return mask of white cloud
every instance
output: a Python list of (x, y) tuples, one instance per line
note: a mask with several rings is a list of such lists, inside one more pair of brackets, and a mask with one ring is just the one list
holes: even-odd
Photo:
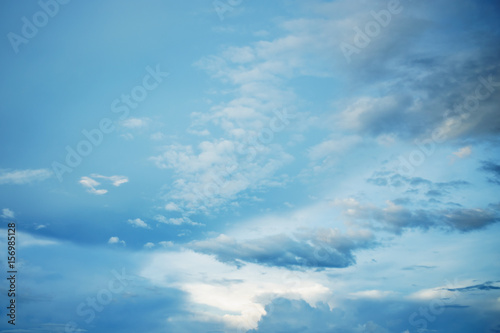
[(177, 180), (173, 183), (166, 195), (180, 207), (184, 210), (190, 210), (205, 211), (209, 209), (219, 207), (237, 198), (243, 191), (257, 189), (270, 186), (279, 186), (283, 184), (279, 179), (273, 179), (278, 169), (293, 159), (280, 148), (275, 146), (266, 146), (259, 144), (255, 146), (243, 143), (237, 140), (216, 140), (201, 142), (196, 149), (190, 146), (173, 145), (166, 147), (164, 154), (150, 158), (160, 169), (171, 169), (175, 171)]
[(172, 218), (168, 218), (162, 215), (157, 215), (153, 218), (157, 221), (161, 223), (175, 225), (181, 225), (186, 224), (196, 226), (204, 226), (204, 224), (198, 223), (191, 220), (190, 218), (186, 217)]
[(108, 244), (122, 244), (124, 246), (126, 245), (125, 241), (119, 239), (119, 237), (113, 236), (114, 237), (110, 237), (108, 241)]
[(171, 247), (174, 246), (174, 243), (170, 241), (160, 241), (158, 244), (165, 248)]
[(115, 175), (113, 176), (109, 176), (109, 177), (97, 174), (92, 174), (91, 177), (104, 179), (108, 180), (112, 182), (112, 185), (117, 187), (121, 185), (122, 184), (126, 183), (129, 181), (128, 177), (124, 176)]
[(339, 139), (334, 139), (326, 140), (315, 146), (309, 149), (309, 158), (312, 160), (319, 160), (323, 159), (327, 157), (332, 157), (332, 155), (338, 155), (346, 150), (350, 149), (356, 144), (362, 141), (362, 138), (358, 136), (346, 136)]
[(150, 249), (154, 247), (155, 245), (155, 244), (151, 242), (147, 242), (144, 246), (144, 248), (146, 248)]
[(393, 291), (372, 290), (363, 290), (365, 291), (361, 291), (350, 293), (349, 295), (353, 298), (357, 299), (357, 298), (378, 299), (382, 299), (394, 295)]
[(168, 203), (165, 207), (165, 210), (170, 211), (181, 211), (180, 207), (176, 204), (172, 202)]
[(93, 194), (100, 195), (106, 194), (108, 191), (104, 189), (96, 189), (95, 187), (99, 186), (101, 184), (100, 183), (89, 177), (85, 176), (81, 178), (79, 182), (82, 186), (86, 187), (88, 192)]
[(113, 186), (117, 187), (129, 181), (127, 177), (123, 176), (113, 175), (115, 176), (105, 176), (97, 174), (91, 174), (90, 177), (85, 176), (80, 179), (79, 183), (85, 187), (86, 187), (88, 192), (93, 194), (100, 195), (106, 194), (109, 191), (105, 189), (95, 189), (99, 186), (102, 184), (92, 178), (97, 178), (104, 179), (107, 181), (111, 182)]
[(124, 127), (132, 129), (142, 128), (148, 126), (150, 119), (146, 118), (129, 118), (122, 121), (121, 124)]
[(53, 174), (50, 170), (46, 169), (37, 169), (33, 170), (29, 169), (25, 170), (15, 170), (11, 171), (3, 169), (0, 169), (0, 184), (26, 184), (31, 183), (37, 181), (42, 181), (51, 177)]
[(471, 146), (467, 146), (460, 148), (458, 151), (454, 152), (452, 153), (459, 158), (464, 158), (470, 156), (472, 152)]
[(13, 211), (7, 208), (3, 208), (5, 209), (2, 209), (2, 214), (1, 216), (2, 218), (11, 219), (15, 217), (15, 215)]
[(154, 284), (161, 286), (178, 288), (188, 293), (192, 303), (191, 311), (202, 317), (214, 317), (213, 312), (207, 312), (206, 306), (213, 307), (220, 310), (221, 314), (216, 316), (221, 321), (234, 328), (239, 328), (247, 330), (256, 328), (261, 317), (266, 314), (265, 306), (271, 303), (274, 298), (281, 297), (296, 300), (303, 300), (314, 307), (319, 302), (328, 302), (331, 294), (330, 290), (315, 279), (322, 273), (310, 272), (291, 272), (284, 269), (272, 267), (266, 267), (250, 264), (238, 269), (216, 261), (210, 256), (196, 253), (189, 251), (152, 254), (150, 258), (144, 265), (140, 275), (148, 279)]
[[(59, 241), (37, 235), (33, 235), (22, 231), (16, 230), (16, 235), (17, 235), (16, 239), (18, 242), (19, 247), (24, 248), (34, 246), (49, 246), (58, 245), (62, 244)], [(5, 236), (5, 240), (0, 240), (0, 246), (8, 245), (4, 243), (7, 239)], [(7, 232), (4, 228), (5, 233), (4, 233), (6, 236)]]
[(151, 134), (150, 137), (151, 140), (158, 141), (165, 139), (166, 136), (161, 132), (158, 132)]
[(130, 219), (129, 218), (128, 223), (136, 227), (144, 228), (148, 229), (150, 228), (147, 223), (140, 219), (141, 218), (137, 218), (135, 219)]

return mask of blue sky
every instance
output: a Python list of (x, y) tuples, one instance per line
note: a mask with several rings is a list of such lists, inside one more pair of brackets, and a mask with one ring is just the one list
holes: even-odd
[[(42, 0), (38, 2), (3, 1), (0, 5), (1, 112), (0, 131), (0, 261), (6, 276), (7, 224), (15, 221), (17, 233), (18, 286), (16, 326), (11, 326), (1, 310), (0, 332), (318, 332), (500, 332), (500, 198), (500, 126), (499, 1), (321, 0), (306, 1), (280, 0), (271, 2), (236, 0), (178, 2), (151, 0), (141, 2), (111, 0), (101, 4), (62, 0)], [(4, 278), (0, 289), (2, 304), (7, 304), (8, 283)]]

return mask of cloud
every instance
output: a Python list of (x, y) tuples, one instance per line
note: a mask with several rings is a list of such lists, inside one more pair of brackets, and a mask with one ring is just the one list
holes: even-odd
[(15, 185), (27, 184), (38, 181), (42, 181), (51, 177), (54, 174), (50, 170), (46, 169), (35, 169), (17, 170), (9, 171), (11, 170), (0, 169), (0, 184), (17, 184)]
[(7, 208), (3, 208), (5, 209), (2, 209), (2, 215), (0, 217), (7, 219), (13, 219), (15, 216), (14, 212), (11, 210)]
[(113, 186), (117, 187), (129, 181), (127, 177), (123, 176), (109, 176), (109, 177), (97, 174), (91, 174), (90, 177), (85, 176), (80, 179), (79, 183), (85, 187), (86, 187), (88, 192), (94, 194), (98, 195), (102, 195), (108, 193), (108, 190), (104, 189), (95, 189), (102, 184), (92, 178), (99, 178), (111, 182)]
[(127, 128), (132, 129), (142, 128), (148, 126), (150, 119), (146, 118), (130, 118), (123, 120), (121, 123), (122, 126)]
[(371, 228), (375, 230), (384, 230), (397, 234), (401, 234), (404, 230), (416, 228), (426, 230), (430, 228), (439, 228), (456, 230), (466, 232), (481, 229), (500, 221), (500, 216), (495, 210), (489, 209), (468, 209), (464, 208), (442, 209), (419, 209), (411, 210), (405, 207), (386, 200), (386, 207), (382, 208), (376, 206), (372, 204), (362, 204), (355, 199), (336, 200), (334, 204), (339, 207), (343, 208), (343, 216), (352, 223)]
[(56, 240), (38, 236), (34, 236), (26, 233), (19, 233), (19, 245), (23, 247), (36, 246), (48, 246), (61, 244)]
[(160, 169), (173, 169), (177, 180), (172, 184), (171, 189), (164, 196), (169, 202), (173, 201), (184, 210), (200, 211), (205, 212), (210, 209), (216, 209), (238, 198), (244, 191), (282, 185), (279, 179), (273, 179), (274, 174), (285, 164), (293, 158), (278, 148), (273, 149), (260, 144), (246, 144), (239, 141), (222, 139), (223, 140), (204, 141), (198, 145), (197, 150), (190, 146), (172, 145), (168, 146), (163, 154), (150, 158)]
[(156, 215), (154, 218), (156, 221), (161, 223), (175, 225), (181, 225), (186, 224), (196, 226), (204, 226), (204, 224), (193, 222), (190, 218), (186, 217), (172, 218), (166, 218), (165, 216), (161, 215)]
[(151, 242), (146, 242), (148, 243), (144, 244), (144, 248), (150, 249), (154, 247), (155, 245), (155, 244)]
[(150, 139), (156, 141), (160, 141), (166, 138), (166, 136), (161, 132), (156, 132), (150, 135)]
[(110, 237), (108, 241), (108, 244), (122, 244), (124, 246), (126, 245), (125, 241), (119, 239), (119, 237), (113, 236), (114, 237)]
[(471, 184), (469, 182), (462, 180), (457, 180), (445, 182), (436, 182), (420, 177), (406, 177), (392, 171), (376, 171), (366, 181), (371, 184), (382, 187), (389, 187), (393, 189), (398, 189), (405, 190), (406, 194), (413, 192), (414, 193), (422, 192), (429, 196), (444, 196), (456, 191)]
[(79, 183), (86, 188), (87, 188), (87, 192), (98, 195), (102, 195), (107, 193), (108, 191), (104, 189), (98, 189), (94, 188), (100, 185), (100, 183), (89, 177), (84, 176), (80, 179)]
[(394, 295), (393, 291), (372, 290), (365, 290), (361, 291), (355, 292), (349, 294), (349, 296), (356, 299), (358, 298), (379, 299), (387, 298), (388, 297)]
[(500, 164), (497, 164), (491, 161), (483, 161), (482, 164), (481, 170), (482, 170), (492, 175), (492, 178), (488, 178), (488, 181), (492, 183), (500, 185)]
[(150, 229), (150, 228), (147, 223), (140, 219), (141, 218), (137, 218), (135, 219), (130, 219), (129, 218), (128, 223), (134, 226), (135, 227)]
[(470, 156), (472, 152), (471, 146), (467, 146), (459, 149), (458, 151), (454, 152), (452, 153), (459, 158), (464, 158)]
[(330, 229), (319, 229), (314, 231), (304, 231), (298, 232), (292, 237), (283, 234), (279, 234), (251, 240), (239, 241), (223, 234), (213, 239), (192, 242), (189, 247), (200, 252), (215, 255), (217, 259), (223, 262), (239, 265), (243, 262), (255, 263), (272, 266), (285, 267), (292, 269), (301, 268), (325, 268), (329, 267), (344, 268), (352, 265), (356, 262), (352, 251), (359, 249), (373, 247), (375, 243), (372, 233), (366, 232), (352, 232), (347, 235), (341, 234), (338, 230)]
[(270, 267), (252, 264), (246, 265), (238, 269), (216, 260), (212, 256), (190, 251), (170, 252), (153, 252), (149, 260), (145, 261), (140, 275), (150, 281), (153, 285), (165, 287), (174, 286), (187, 293), (191, 301), (190, 310), (194, 316), (207, 323), (219, 322), (228, 328), (223, 331), (248, 330), (257, 327), (260, 319), (266, 313), (263, 307), (277, 297), (303, 300), (312, 306), (322, 301), (326, 301), (330, 293), (329, 289), (320, 283), (312, 276), (315, 272), (307, 273), (298, 271), (290, 272), (284, 268)]
[(165, 210), (170, 211), (181, 211), (180, 207), (176, 204), (172, 202), (171, 202), (166, 205), (165, 206)]
[(493, 281), (489, 281), (481, 284), (472, 285), (464, 287), (456, 288), (448, 288), (445, 290), (452, 291), (457, 291), (464, 292), (482, 290), (480, 291), (500, 290), (500, 286), (494, 284), (498, 284), (500, 281), (492, 282)]

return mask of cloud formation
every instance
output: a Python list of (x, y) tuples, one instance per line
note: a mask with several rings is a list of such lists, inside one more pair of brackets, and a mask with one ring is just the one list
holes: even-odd
[(97, 174), (91, 174), (90, 177), (85, 176), (80, 179), (79, 183), (86, 188), (88, 192), (94, 194), (98, 195), (102, 195), (108, 193), (108, 190), (104, 189), (98, 189), (96, 188), (102, 184), (98, 182), (93, 178), (100, 178), (112, 183), (113, 186), (117, 187), (129, 181), (127, 177), (123, 176), (109, 176), (109, 177)]
[(352, 232), (348, 234), (342, 234), (339, 230), (329, 229), (318, 229), (298, 232), (291, 237), (283, 234), (248, 240), (238, 240), (223, 234), (214, 239), (192, 242), (189, 247), (202, 253), (213, 254), (222, 262), (240, 265), (244, 262), (255, 263), (272, 266), (285, 267), (292, 269), (303, 268), (344, 268), (355, 264), (354, 250), (373, 247), (375, 243), (373, 235), (366, 231)]
[(4, 218), (5, 219), (13, 219), (15, 217), (15, 213), (11, 210), (7, 208), (3, 208), (5, 209), (2, 209), (2, 215), (0, 217)]
[(138, 218), (134, 219), (130, 219), (129, 218), (128, 223), (135, 227), (143, 228), (147, 229), (151, 229), (150, 228), (147, 223), (140, 219), (141, 218)]
[(50, 170), (46, 169), (37, 169), (15, 170), (10, 170), (0, 169), (0, 185), (5, 184), (12, 184), (19, 185), (42, 181), (50, 178), (53, 174)]

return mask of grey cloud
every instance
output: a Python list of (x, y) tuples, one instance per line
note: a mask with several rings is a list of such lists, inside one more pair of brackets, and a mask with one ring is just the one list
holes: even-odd
[(500, 164), (497, 164), (491, 161), (483, 161), (482, 164), (481, 170), (482, 170), (489, 173), (492, 177), (488, 178), (489, 182), (494, 183), (500, 185)]
[(499, 215), (495, 212), (489, 210), (475, 209), (467, 209), (462, 208), (458, 209), (455, 209), (444, 211), (444, 221), (453, 228), (465, 232), (483, 228), (489, 225), (500, 221)]
[(330, 229), (319, 229), (312, 231), (304, 231), (297, 233), (292, 237), (282, 234), (249, 240), (239, 241), (234, 238), (222, 235), (216, 238), (203, 241), (191, 242), (189, 247), (198, 252), (215, 255), (218, 261), (239, 265), (245, 262), (254, 263), (270, 266), (286, 267), (291, 269), (310, 268), (344, 268), (355, 264), (355, 258), (353, 252), (358, 249), (374, 247), (376, 243), (371, 233), (362, 233), (345, 235), (336, 230)]
[(418, 265), (412, 265), (414, 266), (410, 266), (402, 268), (402, 270), (407, 270), (411, 271), (425, 269), (434, 269), (438, 266), (434, 266)]
[(382, 208), (369, 204), (362, 204), (353, 200), (336, 201), (336, 205), (342, 207), (344, 211), (344, 218), (353, 223), (376, 230), (385, 230), (396, 234), (400, 234), (407, 229), (421, 229), (426, 230), (432, 228), (450, 229), (465, 232), (482, 229), (496, 222), (500, 221), (500, 216), (497, 211), (490, 209), (471, 209), (461, 208), (439, 209), (431, 209), (427, 210), (419, 209), (411, 210), (408, 208), (388, 202), (387, 207)]
[(464, 292), (480, 290), (482, 291), (499, 290), (500, 290), (500, 286), (495, 286), (494, 283), (498, 283), (500, 281), (495, 282), (489, 281), (481, 284), (473, 285), (465, 287), (448, 289), (445, 290), (453, 291), (457, 291)]
[(406, 193), (417, 193), (421, 190), (425, 191), (426, 196), (433, 197), (439, 197), (447, 195), (453, 190), (457, 190), (465, 186), (470, 185), (470, 183), (462, 180), (458, 180), (447, 182), (435, 182), (419, 177), (408, 177), (389, 171), (377, 171), (369, 178), (366, 181), (371, 184), (382, 187), (386, 187), (401, 188), (406, 187)]
[[(400, 138), (409, 140), (427, 138), (434, 129), (446, 127), (446, 122), (451, 120), (455, 123), (451, 128), (447, 128), (448, 139), (479, 138), (485, 139), (500, 132), (500, 120), (498, 106), (500, 102), (500, 67), (498, 59), (500, 37), (498, 33), (487, 30), (485, 22), (495, 22), (499, 10), (498, 6), (483, 6), (470, 1), (466, 1), (457, 6), (457, 1), (444, 1), (440, 3), (405, 3), (403, 13), (393, 19), (390, 24), (358, 54), (353, 55), (353, 63), (339, 70), (350, 72), (352, 77), (368, 86), (383, 92), (380, 98), (372, 98), (363, 111), (357, 113), (357, 127), (350, 129), (375, 136), (382, 134), (392, 134)], [(350, 97), (352, 105), (369, 95), (363, 92), (358, 92), (358, 96)], [(486, 94), (490, 95), (483, 99), (477, 98), (476, 87)], [(443, 22), (461, 22), (460, 28)], [(483, 81), (491, 79), (494, 84), (482, 85)], [(365, 22), (358, 22), (361, 28), (369, 21), (369, 17)], [(451, 10), (441, 8), (445, 5), (455, 8)], [(447, 47), (452, 39), (454, 48)], [(393, 103), (381, 103), (392, 99)], [(481, 16), (481, 20), (473, 19)]]

